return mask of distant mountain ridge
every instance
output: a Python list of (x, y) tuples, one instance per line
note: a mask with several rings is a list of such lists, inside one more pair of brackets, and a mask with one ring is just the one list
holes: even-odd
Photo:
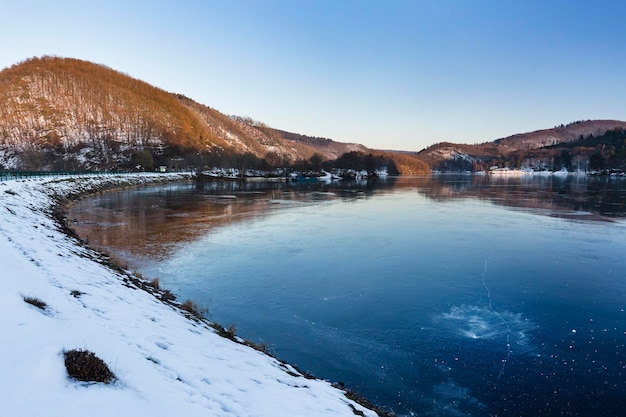
[(332, 157), (332, 159), (336, 159), (346, 152), (367, 152), (371, 150), (362, 145), (354, 143), (340, 143), (327, 138), (315, 137), (289, 132), (281, 130), (277, 130), (278, 134), (287, 141), (301, 143), (314, 147), (319, 151), (321, 151), (325, 156)]
[(548, 129), (513, 135), (492, 141), (474, 145), (470, 144), (459, 144), (444, 142), (435, 144), (421, 151), (417, 155), (429, 165), (434, 170), (452, 171), (467, 170), (481, 170), (488, 168), (488, 164), (518, 165), (523, 154), (527, 153), (535, 155), (537, 153), (531, 151), (574, 142), (592, 136), (601, 136), (616, 129), (626, 129), (626, 122), (617, 120), (588, 120), (584, 121), (578, 121)]
[(346, 143), (279, 130), (245, 117), (229, 116), (183, 95), (167, 92), (105, 66), (77, 59), (45, 56), (40, 58), (31, 58), (0, 71), (0, 169), (43, 170), (123, 170), (132, 169), (151, 170), (160, 165), (170, 168), (191, 168), (216, 166), (243, 167), (296, 167), (307, 168), (340, 160), (349, 164), (375, 160), (402, 174), (426, 174), (432, 170), (482, 170), (491, 163), (519, 164), (520, 152), (571, 142), (591, 135), (599, 136), (612, 129), (626, 129), (626, 122), (615, 120), (588, 120), (522, 134), (518, 134), (477, 145), (446, 143), (439, 143), (419, 152), (373, 150), (357, 143)]
[(575, 141), (583, 137), (604, 135), (607, 131), (618, 127), (622, 128), (626, 128), (626, 122), (615, 120), (588, 120), (584, 121), (578, 121), (564, 125), (557, 126), (553, 128), (540, 130), (522, 134), (517, 134), (493, 141), (499, 145), (505, 146), (512, 150), (527, 149), (532, 149)]

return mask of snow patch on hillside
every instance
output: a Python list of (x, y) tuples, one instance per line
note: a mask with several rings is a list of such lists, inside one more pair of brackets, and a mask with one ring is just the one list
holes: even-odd
[(435, 156), (443, 160), (450, 160), (454, 159), (456, 160), (460, 159), (472, 162), (477, 159), (471, 156), (470, 156), (464, 152), (460, 149), (453, 147), (444, 147), (431, 151), (431, 155)]

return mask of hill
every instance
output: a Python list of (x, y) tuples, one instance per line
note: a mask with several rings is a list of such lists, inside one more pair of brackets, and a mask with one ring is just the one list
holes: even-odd
[[(476, 145), (465, 144), (439, 143), (431, 146), (419, 152), (418, 156), (427, 163), (433, 169), (445, 171), (485, 170), (494, 165), (518, 168), (522, 166), (524, 162), (533, 163), (532, 159), (551, 152), (541, 152), (540, 150), (552, 147), (551, 155), (543, 155), (548, 158), (555, 157), (554, 147), (574, 143), (590, 137), (603, 137), (607, 132), (626, 128), (626, 122), (615, 120), (588, 120), (574, 122), (567, 125), (561, 125), (553, 128), (515, 135)], [(588, 157), (588, 148), (584, 155)]]
[(370, 150), (363, 145), (351, 143), (339, 143), (327, 138), (313, 137), (280, 130), (275, 130), (284, 140), (294, 144), (299, 143), (307, 145), (314, 148), (329, 159), (335, 159), (348, 152), (367, 152)]
[(614, 120), (588, 120), (586, 121), (579, 121), (563, 125), (557, 126), (553, 128), (540, 130), (528, 133), (514, 135), (493, 141), (498, 145), (505, 146), (511, 150), (533, 149), (575, 141), (583, 137), (604, 135), (604, 133), (617, 127), (626, 128), (626, 122)]
[(0, 141), (1, 151), (0, 164), (10, 168), (93, 169), (109, 170), (132, 165), (132, 158), (140, 151), (149, 151), (163, 163), (169, 166), (167, 159), (180, 159), (201, 153), (218, 158), (228, 155), (250, 153), (261, 159), (270, 150), (290, 160), (312, 155), (316, 150), (306, 146), (294, 147), (284, 142), (279, 135), (270, 135), (183, 96), (169, 93), (104, 66), (76, 59), (52, 57), (32, 58), (0, 72)]
[[(77, 59), (44, 56), (27, 60), (0, 71), (0, 169), (53, 170), (117, 170), (137, 167), (143, 170), (152, 170), (157, 164), (175, 168), (205, 166), (239, 166), (244, 159), (248, 165), (275, 165), (286, 166), (314, 157), (332, 161), (346, 152), (370, 152), (364, 145), (339, 143), (328, 139), (317, 141), (302, 135), (277, 130), (248, 118), (231, 117), (182, 95), (167, 92), (105, 66)], [(415, 161), (420, 170), (429, 170), (426, 166)]]

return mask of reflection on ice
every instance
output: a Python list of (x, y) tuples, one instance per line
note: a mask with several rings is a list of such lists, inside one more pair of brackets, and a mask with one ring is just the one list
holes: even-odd
[(526, 319), (520, 314), (506, 311), (500, 312), (495, 311), (486, 306), (484, 307), (461, 305), (452, 307), (449, 313), (445, 313), (441, 316), (452, 323), (457, 329), (457, 333), (470, 339), (474, 339), (491, 340), (497, 343), (505, 343), (507, 350), (511, 349), (513, 353), (525, 353), (532, 349), (529, 343), (529, 332), (533, 331), (536, 327), (533, 323)]

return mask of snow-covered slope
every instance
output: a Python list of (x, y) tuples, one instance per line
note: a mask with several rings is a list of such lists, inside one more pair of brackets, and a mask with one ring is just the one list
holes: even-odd
[[(0, 367), (1, 416), (234, 416), (376, 416), (373, 412), (346, 398), (345, 393), (324, 381), (307, 379), (290, 366), (260, 352), (217, 335), (206, 323), (189, 320), (175, 307), (164, 303), (148, 292), (136, 288), (123, 273), (115, 272), (98, 261), (100, 256), (63, 233), (51, 214), (55, 196), (64, 196), (110, 184), (134, 184), (156, 180), (156, 175), (139, 176), (112, 176), (54, 179), (12, 180), (0, 183), (0, 255), (2, 290), (0, 294), (0, 328), (2, 332)], [(117, 378), (112, 384), (78, 382), (68, 376), (64, 366), (63, 351), (77, 348), (89, 350), (105, 361)], [(25, 302), (24, 297), (34, 297), (46, 303), (44, 311)]]

